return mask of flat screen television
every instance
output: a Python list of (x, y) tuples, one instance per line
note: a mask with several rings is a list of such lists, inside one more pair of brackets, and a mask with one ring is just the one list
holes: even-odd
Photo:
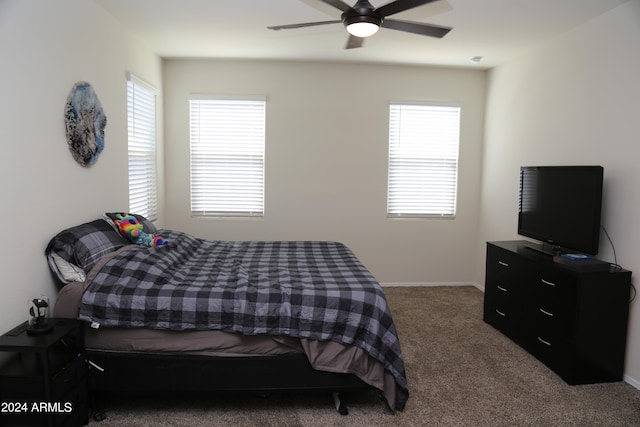
[(603, 180), (603, 168), (599, 166), (523, 166), (520, 172), (520, 181), (518, 234), (543, 242), (543, 247), (551, 248), (547, 252), (558, 253), (572, 251), (593, 255), (598, 254), (599, 244)]

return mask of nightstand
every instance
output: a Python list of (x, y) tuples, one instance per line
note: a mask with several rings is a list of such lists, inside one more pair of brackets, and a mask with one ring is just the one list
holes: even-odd
[(82, 323), (71, 319), (53, 319), (49, 321), (54, 325), (53, 330), (45, 334), (31, 336), (26, 332), (27, 322), (20, 325), (0, 337), (0, 425), (23, 426), (80, 426), (88, 423), (87, 386), (87, 364), (84, 353), (84, 339)]

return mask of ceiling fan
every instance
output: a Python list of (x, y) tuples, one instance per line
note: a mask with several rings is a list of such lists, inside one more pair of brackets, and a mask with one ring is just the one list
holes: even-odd
[(342, 11), (341, 20), (332, 20), (266, 27), (272, 30), (292, 29), (330, 24), (343, 23), (349, 33), (349, 38), (344, 49), (350, 49), (362, 47), (365, 38), (375, 34), (381, 27), (433, 37), (443, 38), (452, 28), (416, 22), (390, 19), (386, 17), (429, 3), (437, 0), (395, 0), (376, 9), (368, 0), (357, 0), (356, 4), (352, 7), (340, 0), (319, 0)]

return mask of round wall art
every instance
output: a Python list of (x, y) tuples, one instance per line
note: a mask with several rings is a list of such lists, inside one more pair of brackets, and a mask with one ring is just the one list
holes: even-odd
[(93, 165), (97, 160), (104, 147), (104, 130), (107, 120), (106, 116), (98, 99), (91, 85), (86, 82), (78, 82), (74, 86), (67, 100), (65, 110), (66, 136), (69, 147), (74, 159), (81, 165), (85, 167)]

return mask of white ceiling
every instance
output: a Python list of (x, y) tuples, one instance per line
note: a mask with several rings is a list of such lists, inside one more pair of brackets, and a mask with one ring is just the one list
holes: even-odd
[[(125, 25), (136, 31), (161, 57), (238, 58), (254, 58), (392, 63), (492, 68), (629, 0), (438, 0), (398, 14), (391, 18), (454, 27), (444, 38), (438, 39), (382, 28), (377, 34), (366, 40), (363, 48), (346, 50), (347, 33), (342, 24), (276, 31), (268, 30), (267, 26), (340, 19), (341, 11), (318, 0), (94, 0)], [(391, 0), (369, 0), (373, 6), (380, 7)], [(470, 62), (470, 57), (482, 56), (481, 63)], [(356, 0), (344, 0), (351, 6)]]

